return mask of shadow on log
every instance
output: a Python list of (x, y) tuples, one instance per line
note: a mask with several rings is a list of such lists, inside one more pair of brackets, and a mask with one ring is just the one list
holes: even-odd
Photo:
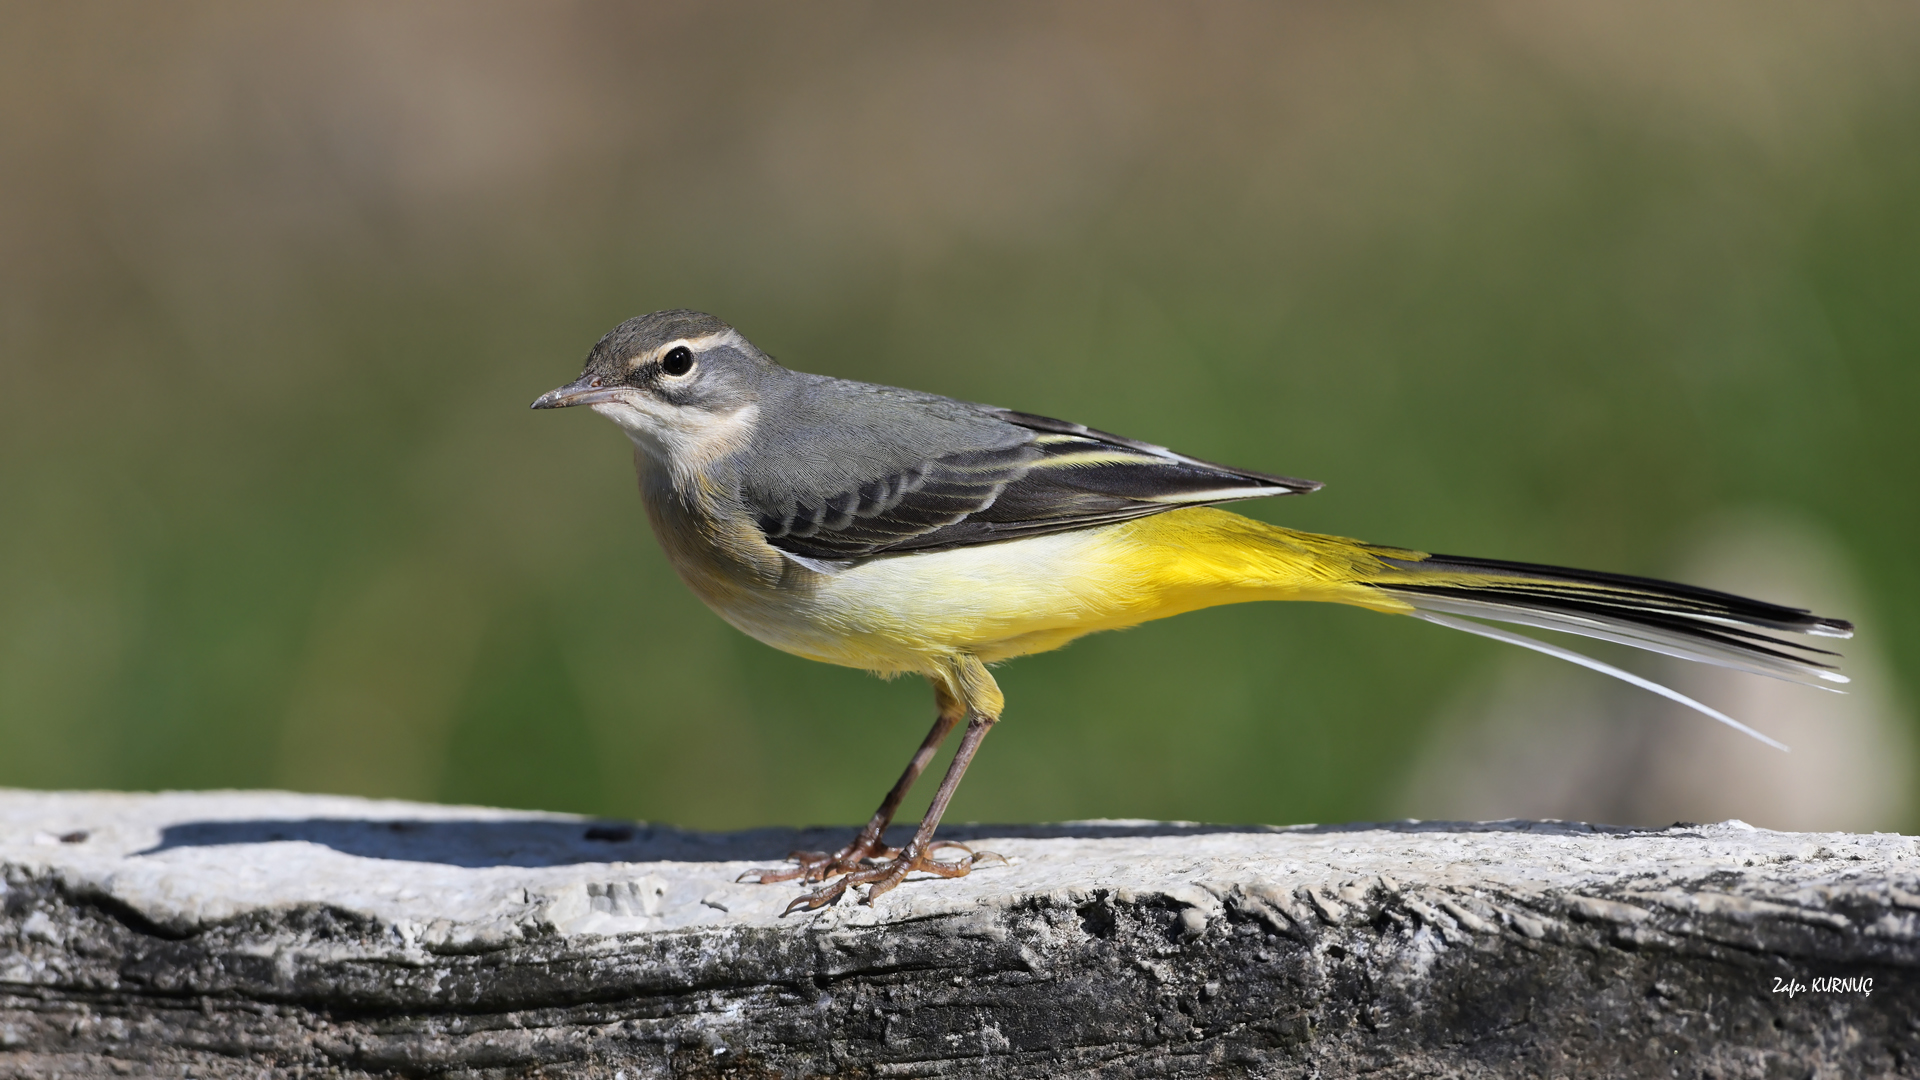
[(0, 1076), (149, 1074), (228, 1076), (870, 1077), (1697, 1076), (1911, 1075), (1920, 1070), (1920, 846), (1903, 835), (1780, 834), (1733, 823), (1643, 831), (1550, 822), (1424, 823), (1273, 829), (1112, 822), (951, 830), (1009, 858), (957, 882), (910, 882), (876, 904), (780, 917), (796, 887), (735, 884), (741, 870), (842, 838), (843, 831), (762, 830), (722, 835), (553, 815), (270, 793), (133, 795), (0, 792)]

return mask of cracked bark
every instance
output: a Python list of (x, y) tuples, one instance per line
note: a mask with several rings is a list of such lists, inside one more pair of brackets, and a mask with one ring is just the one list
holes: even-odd
[(279, 794), (121, 795), (0, 792), (0, 1077), (167, 1072), (176, 1075), (775, 1077), (944, 1075), (998, 1077), (1585, 1075), (1755, 1076), (1910, 1075), (1920, 1070), (1920, 847), (1908, 836), (1774, 833), (1733, 823), (1642, 832), (1545, 822), (1427, 823), (1274, 829), (1118, 823), (955, 829), (1012, 860), (955, 882), (910, 882), (876, 905), (779, 918), (795, 887), (736, 885), (732, 878), (797, 846), (827, 847), (841, 831), (709, 834), (550, 815)]

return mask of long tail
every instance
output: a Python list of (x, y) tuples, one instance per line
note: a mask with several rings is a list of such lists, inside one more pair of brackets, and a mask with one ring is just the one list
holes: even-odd
[(1782, 750), (1786, 747), (1698, 701), (1636, 675), (1548, 642), (1493, 626), (1489, 622), (1571, 633), (1829, 690), (1849, 681), (1833, 668), (1838, 654), (1808, 643), (1805, 638), (1849, 638), (1853, 625), (1798, 609), (1701, 588), (1651, 579), (1523, 563), (1430, 554), (1278, 527), (1215, 508), (1192, 507), (1129, 522), (1112, 534), (1127, 547), (1114, 561), (1129, 568), (1129, 581), (1148, 583), (1128, 594), (1136, 603), (1118, 605), (1118, 618), (1104, 626), (1082, 625), (1044, 646), (1048, 649), (1089, 630), (1114, 628), (1218, 604), (1260, 600), (1327, 601), (1401, 614), (1557, 656), (1671, 698)]
[(1853, 635), (1850, 622), (1813, 615), (1807, 611), (1701, 588), (1651, 579), (1531, 564), (1437, 555), (1363, 545), (1380, 569), (1360, 579), (1371, 590), (1406, 603), (1416, 617), (1444, 626), (1519, 645), (1575, 662), (1669, 697), (1782, 750), (1786, 747), (1709, 707), (1668, 688), (1574, 652), (1474, 620), (1487, 620), (1575, 634), (1830, 690), (1849, 680), (1834, 670), (1835, 653), (1798, 639), (1798, 635), (1844, 639)]

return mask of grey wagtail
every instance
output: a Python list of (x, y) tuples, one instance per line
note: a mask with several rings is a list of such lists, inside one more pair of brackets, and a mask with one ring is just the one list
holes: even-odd
[[(1410, 616), (1565, 658), (1664, 695), (1784, 750), (1777, 742), (1682, 694), (1582, 655), (1475, 619), (1562, 631), (1810, 685), (1846, 682), (1824, 659), (1836, 655), (1780, 634), (1849, 638), (1850, 623), (1720, 592), (1636, 577), (1436, 554), (1278, 528), (1208, 504), (1317, 490), (1319, 483), (1212, 464), (1074, 423), (912, 391), (784, 369), (723, 321), (691, 310), (668, 310), (625, 321), (594, 345), (579, 378), (536, 399), (533, 409), (587, 405), (619, 426), (633, 442), (640, 489), (653, 530), (682, 581), (723, 619), (755, 639), (800, 656), (888, 675), (919, 673), (933, 685), (938, 718), (867, 826), (838, 853), (794, 853), (795, 867), (750, 873), (760, 881), (828, 882), (787, 908), (820, 908), (862, 883), (869, 903), (915, 871), (956, 878), (979, 858), (936, 860), (933, 833), (978, 746), (1001, 714), (1004, 701), (987, 665), (1060, 647), (1080, 636), (1216, 605), (1257, 600), (1320, 600)], [(964, 718), (963, 739), (914, 836), (897, 850), (882, 841), (895, 810), (946, 736)]]

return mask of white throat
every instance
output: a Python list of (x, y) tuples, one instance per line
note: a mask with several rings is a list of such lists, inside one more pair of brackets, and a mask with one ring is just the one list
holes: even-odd
[(635, 392), (623, 400), (599, 402), (591, 406), (593, 411), (611, 420), (625, 432), (636, 447), (672, 474), (676, 488), (698, 480), (715, 462), (745, 448), (758, 415), (758, 406), (752, 403), (722, 414), (692, 407), (675, 407)]

